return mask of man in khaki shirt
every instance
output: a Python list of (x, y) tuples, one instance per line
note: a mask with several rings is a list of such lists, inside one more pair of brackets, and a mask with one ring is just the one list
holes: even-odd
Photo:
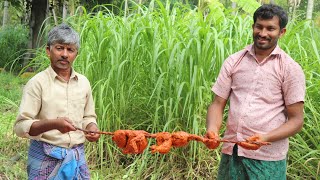
[(61, 24), (50, 31), (48, 35), (48, 39), (46, 51), (51, 63), (50, 67), (34, 76), (25, 86), (18, 116), (14, 127), (14, 131), (18, 136), (31, 139), (28, 157), (28, 163), (27, 170), (29, 179), (47, 179), (51, 178), (74, 179), (90, 179), (89, 171), (85, 161), (84, 148), (83, 144), (86, 139), (91, 142), (98, 140), (100, 136), (96, 133), (89, 133), (85, 134), (76, 128), (85, 129), (89, 131), (98, 131), (95, 110), (90, 83), (86, 77), (74, 71), (72, 65), (77, 55), (80, 45), (79, 36), (72, 28), (65, 24)]

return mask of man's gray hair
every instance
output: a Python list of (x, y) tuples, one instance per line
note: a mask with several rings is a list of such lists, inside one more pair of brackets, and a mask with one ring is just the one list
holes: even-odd
[(53, 45), (57, 43), (64, 44), (72, 44), (76, 45), (77, 51), (80, 47), (80, 41), (78, 33), (76, 31), (66, 24), (63, 23), (58, 26), (55, 27), (48, 33), (48, 37), (47, 46), (49, 46)]

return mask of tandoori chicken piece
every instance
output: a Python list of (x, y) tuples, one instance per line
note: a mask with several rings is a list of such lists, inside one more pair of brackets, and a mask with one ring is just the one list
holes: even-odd
[(177, 131), (179, 132), (175, 132), (171, 134), (172, 138), (172, 145), (175, 147), (181, 147), (186, 146), (189, 142), (190, 140), (194, 140), (203, 142), (204, 141), (203, 137), (198, 136), (193, 134), (190, 134), (186, 132), (182, 131)]
[(150, 147), (152, 153), (158, 152), (164, 154), (169, 152), (172, 146), (173, 147), (181, 147), (186, 146), (189, 142), (190, 140), (194, 140), (203, 142), (204, 140), (204, 138), (196, 135), (190, 134), (186, 132), (182, 131), (178, 131), (171, 134), (168, 132), (163, 132), (155, 134), (155, 136), (150, 136), (156, 138), (157, 144)]
[(148, 144), (146, 136), (149, 134), (145, 131), (141, 130), (118, 130), (114, 132), (112, 139), (121, 150), (122, 148), (122, 153), (127, 154), (139, 154), (143, 153), (144, 149), (146, 148)]
[(151, 148), (151, 152), (154, 153), (158, 152), (162, 154), (165, 154), (169, 152), (171, 148), (172, 144), (172, 137), (170, 133), (166, 132), (155, 133), (156, 143), (158, 145), (153, 145), (149, 148)]

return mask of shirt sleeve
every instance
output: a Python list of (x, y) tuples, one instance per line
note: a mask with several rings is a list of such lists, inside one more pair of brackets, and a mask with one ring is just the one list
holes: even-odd
[(217, 95), (227, 100), (229, 97), (231, 89), (232, 79), (231, 73), (232, 71), (232, 58), (230, 57), (226, 59), (221, 68), (217, 79), (213, 87), (212, 86), (212, 91)]
[(302, 69), (299, 64), (295, 62), (291, 62), (291, 63), (287, 65), (284, 74), (284, 79), (282, 87), (284, 96), (285, 104), (286, 105), (290, 105), (299, 102), (304, 102), (304, 100), (306, 88), (305, 76)]
[(22, 98), (19, 109), (18, 115), (16, 119), (16, 121), (14, 125), (14, 130), (17, 136), (25, 138), (35, 139), (39, 140), (42, 135), (43, 134), (41, 134), (37, 136), (30, 136), (29, 133), (32, 124), (37, 121), (36, 117), (38, 114), (41, 107), (41, 86), (35, 81), (31, 79), (26, 85), (24, 88)]

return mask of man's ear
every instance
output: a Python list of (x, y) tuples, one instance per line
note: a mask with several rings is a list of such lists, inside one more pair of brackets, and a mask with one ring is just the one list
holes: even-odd
[(280, 31), (280, 37), (282, 37), (286, 32), (286, 28), (282, 28)]
[(50, 56), (50, 47), (48, 45), (46, 48), (46, 52), (48, 56), (49, 58)]

